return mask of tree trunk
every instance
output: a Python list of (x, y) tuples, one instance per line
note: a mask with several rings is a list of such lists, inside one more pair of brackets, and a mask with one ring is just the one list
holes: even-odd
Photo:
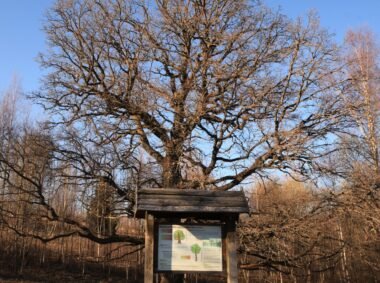
[(180, 184), (181, 178), (181, 174), (179, 164), (179, 158), (176, 156), (167, 156), (169, 157), (165, 157), (162, 163), (162, 184), (164, 188), (175, 188)]
[[(169, 156), (165, 157), (162, 163), (162, 184), (164, 188), (177, 188), (181, 181), (181, 174), (179, 164), (179, 156), (167, 155)], [(166, 274), (160, 274), (160, 283), (180, 283), (184, 282), (184, 274), (172, 274), (174, 275)]]

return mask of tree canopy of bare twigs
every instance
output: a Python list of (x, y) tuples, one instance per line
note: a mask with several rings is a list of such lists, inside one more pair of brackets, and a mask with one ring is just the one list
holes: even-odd
[[(325, 154), (329, 149), (330, 135), (339, 129), (342, 118), (340, 96), (335, 95), (337, 66), (336, 47), (330, 41), (329, 35), (319, 27), (317, 18), (312, 15), (307, 19), (293, 22), (267, 8), (258, 1), (206, 1), (200, 0), (114, 1), (62, 1), (57, 2), (50, 11), (45, 26), (51, 50), (40, 57), (41, 65), (49, 71), (44, 81), (44, 90), (36, 94), (37, 100), (56, 114), (56, 123), (68, 127), (65, 136), (67, 143), (61, 144), (59, 157), (66, 162), (74, 164), (82, 176), (100, 175), (122, 193), (123, 189), (115, 181), (115, 175), (109, 172), (132, 166), (131, 158), (135, 159), (137, 151), (150, 160), (155, 171), (149, 181), (153, 186), (229, 190), (254, 176), (268, 176), (268, 170), (275, 169), (306, 176), (313, 167), (312, 160)], [(103, 156), (96, 171), (87, 164), (93, 153)]]

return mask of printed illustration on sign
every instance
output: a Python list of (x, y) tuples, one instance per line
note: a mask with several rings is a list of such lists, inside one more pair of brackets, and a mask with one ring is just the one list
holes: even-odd
[(158, 270), (179, 271), (222, 271), (222, 243), (221, 226), (191, 225), (160, 225), (158, 230)]
[(185, 235), (183, 231), (181, 230), (176, 230), (174, 233), (174, 239), (178, 241), (178, 244), (181, 244), (181, 241), (185, 239)]
[(191, 246), (191, 250), (195, 255), (195, 261), (197, 261), (197, 254), (199, 254), (201, 250), (201, 248), (198, 244), (194, 244)]

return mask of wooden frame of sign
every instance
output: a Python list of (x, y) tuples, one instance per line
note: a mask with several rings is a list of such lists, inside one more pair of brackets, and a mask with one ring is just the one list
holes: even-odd
[[(137, 195), (136, 217), (145, 218), (145, 250), (144, 283), (154, 283), (154, 272), (167, 273), (212, 273), (225, 274), (229, 283), (238, 282), (238, 277), (236, 235), (236, 224), (241, 213), (249, 213), (248, 205), (243, 191), (219, 192), (213, 191), (166, 189), (145, 189), (139, 191)], [(202, 259), (198, 263), (197, 254), (202, 250)], [(177, 233), (174, 229), (183, 231)], [(160, 231), (158, 227), (164, 227)], [(219, 229), (209, 227), (221, 227)], [(182, 237), (184, 242), (180, 244)], [(158, 247), (160, 243), (160, 251)]]

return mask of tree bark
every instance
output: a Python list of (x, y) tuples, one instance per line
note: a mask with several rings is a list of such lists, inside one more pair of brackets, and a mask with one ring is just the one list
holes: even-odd
[[(178, 155), (173, 154), (164, 158), (162, 164), (162, 179), (163, 187), (168, 188), (176, 188), (180, 185), (181, 179), (181, 174), (179, 164), (179, 159)], [(180, 283), (184, 282), (184, 274), (160, 274), (160, 283)], [(179, 240), (180, 243), (180, 237)]]

